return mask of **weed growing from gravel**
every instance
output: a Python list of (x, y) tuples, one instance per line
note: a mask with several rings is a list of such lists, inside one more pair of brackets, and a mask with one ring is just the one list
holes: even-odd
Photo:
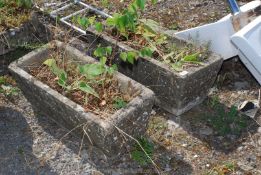
[(16, 86), (15, 88), (15, 83), (13, 79), (7, 76), (0, 76), (0, 94), (4, 94), (6, 96), (14, 96), (18, 94), (19, 89)]
[(229, 134), (231, 134), (240, 135), (241, 131), (247, 127), (247, 120), (246, 116), (242, 115), (239, 114), (236, 107), (234, 106), (233, 106), (228, 110), (226, 110), (223, 106), (219, 104), (215, 104), (214, 110), (214, 114), (210, 116), (209, 117), (209, 124), (217, 131), (219, 135), (225, 136)]
[[(131, 154), (132, 159), (139, 163), (140, 165), (145, 166), (151, 163), (150, 158), (149, 160), (148, 156), (151, 157), (153, 156), (154, 148), (154, 144), (147, 139), (148, 138), (142, 137), (138, 139), (140, 145), (136, 143), (134, 146), (132, 151)], [(147, 155), (143, 152), (145, 151), (147, 154)], [(142, 145), (143, 151), (141, 148)]]

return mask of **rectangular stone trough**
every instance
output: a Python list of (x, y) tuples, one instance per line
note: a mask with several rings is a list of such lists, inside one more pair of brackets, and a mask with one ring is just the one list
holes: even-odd
[[(91, 63), (95, 61), (93, 58), (86, 56), (76, 49), (58, 41), (55, 41), (51, 44), (49, 44), (42, 48), (36, 50), (24, 56), (18, 60), (10, 64), (9, 68), (26, 98), (32, 105), (36, 112), (38, 112), (56, 121), (58, 124), (71, 130), (77, 128), (74, 133), (80, 137), (82, 137), (84, 127), (90, 139), (89, 145), (92, 141), (93, 145), (101, 149), (106, 155), (111, 156), (120, 155), (128, 145), (124, 139), (122, 132), (119, 132), (118, 127), (121, 130), (134, 137), (144, 135), (147, 127), (148, 121), (155, 99), (154, 94), (151, 90), (120, 73), (116, 73), (116, 77), (119, 83), (120, 90), (124, 93), (128, 90), (131, 84), (133, 92), (138, 91), (141, 93), (128, 103), (126, 107), (117, 111), (112, 115), (102, 119), (102, 117), (89, 112), (85, 112), (82, 107), (38, 80), (28, 73), (28, 67), (34, 65), (40, 65), (48, 58), (51, 51), (50, 47), (54, 44), (59, 48), (62, 48), (68, 55), (81, 64)], [(128, 138), (125, 134), (125, 137), (128, 143)]]
[[(223, 60), (220, 56), (213, 54), (210, 55), (208, 59), (204, 62), (204, 66), (193, 67), (185, 70), (182, 72), (177, 72), (173, 70), (167, 65), (161, 62), (151, 58), (152, 59), (139, 58), (135, 65), (125, 64), (119, 57), (119, 53), (114, 58), (113, 62), (119, 65), (119, 71), (129, 77), (139, 82), (155, 92), (157, 99), (157, 105), (171, 113), (179, 115), (189, 110), (200, 103), (206, 98), (208, 91), (213, 85), (222, 64)], [(99, 33), (92, 27), (87, 28), (85, 40), (89, 44), (84, 48), (80, 46), (88, 55), (92, 55), (93, 51), (99, 46), (113, 46), (113, 48), (117, 48), (118, 52), (123, 51), (132, 51), (134, 49), (123, 43), (115, 40), (112, 36), (108, 36), (105, 32)], [(104, 15), (104, 12), (90, 9), (82, 12), (87, 16), (97, 15), (100, 20), (104, 20), (108, 15)], [(181, 46), (187, 43), (183, 42), (177, 38), (168, 35), (169, 41)], [(64, 17), (63, 23), (72, 26), (72, 23), (69, 19), (74, 17), (70, 16), (70, 18)], [(165, 33), (159, 25), (155, 28), (158, 32)], [(74, 29), (82, 33), (84, 30), (76, 26), (73, 26)]]
[[(202, 66), (194, 67), (189, 68), (181, 72), (177, 72), (169, 67), (168, 65), (154, 59), (139, 58), (136, 63), (132, 65), (125, 63), (120, 59), (119, 54), (116, 55), (113, 62), (117, 64), (120, 72), (153, 90), (156, 96), (156, 104), (167, 111), (176, 115), (180, 115), (202, 102), (207, 96), (209, 90), (213, 85), (222, 64), (223, 60), (219, 55), (212, 53)], [(100, 34), (91, 29), (88, 29), (85, 41), (88, 43), (92, 43), (91, 46), (88, 45), (84, 48), (81, 43), (80, 50), (90, 55), (92, 54), (94, 49), (100, 45), (105, 46), (111, 45), (115, 48), (118, 48), (118, 54), (121, 51), (130, 51), (134, 49), (120, 42), (105, 34)], [(171, 41), (179, 45), (185, 44), (184, 42), (176, 38), (171, 38)]]

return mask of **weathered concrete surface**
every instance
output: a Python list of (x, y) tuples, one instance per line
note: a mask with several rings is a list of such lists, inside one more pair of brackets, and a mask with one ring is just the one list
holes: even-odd
[[(188, 69), (180, 73), (170, 69), (167, 65), (156, 60), (152, 59), (139, 58), (137, 62), (133, 65), (127, 64), (122, 61), (119, 57), (119, 54), (117, 54), (114, 59), (113, 62), (117, 64), (120, 72), (153, 90), (156, 95), (157, 99), (157, 105), (161, 107), (171, 113), (176, 115), (180, 115), (185, 112), (189, 110), (195, 106), (200, 103), (206, 98), (208, 91), (212, 86), (214, 82), (222, 64), (223, 60), (221, 57), (215, 54), (211, 54), (206, 62), (204, 66), (194, 67)], [(94, 49), (100, 45), (104, 46), (111, 45), (114, 47), (118, 48), (118, 52), (120, 54), (120, 50), (129, 51), (133, 49), (126, 45), (122, 43), (118, 42), (114, 39), (104, 34), (99, 34), (93, 30), (88, 29), (88, 33), (85, 40), (89, 43), (93, 43), (90, 47), (89, 45), (84, 48), (82, 45), (77, 48), (82, 51), (91, 56)], [(181, 45), (185, 42), (173, 37), (172, 42), (175, 42), (177, 45)]]
[[(129, 83), (131, 83), (134, 89), (142, 92), (130, 102), (128, 104), (126, 108), (119, 110), (114, 114), (104, 119), (91, 113), (86, 113), (83, 108), (36, 79), (26, 72), (29, 65), (41, 64), (44, 60), (48, 58), (49, 51), (48, 47), (44, 47), (28, 54), (16, 61), (12, 63), (9, 67), (10, 70), (27, 99), (30, 101), (35, 110), (55, 120), (60, 125), (70, 129), (74, 129), (76, 135), (82, 137), (83, 129), (88, 133), (88, 136), (93, 144), (104, 151), (104, 153), (110, 157), (118, 156), (121, 153), (125, 151), (125, 147), (129, 145), (125, 142), (131, 141), (125, 136), (128, 140), (124, 140), (123, 133), (118, 131), (118, 127), (128, 134), (134, 137), (143, 135), (146, 130), (150, 112), (154, 103), (154, 93), (147, 88), (125, 76), (119, 73), (116, 76), (119, 81), (119, 85), (122, 91), (126, 91)], [(65, 50), (69, 54), (83, 63), (91, 62), (95, 61), (91, 58), (83, 55), (78, 50), (68, 46)], [(58, 42), (55, 42), (58, 47), (64, 47), (62, 43)]]
[(35, 47), (36, 43), (46, 43), (52, 38), (50, 30), (38, 19), (39, 15), (40, 14), (34, 13), (32, 13), (31, 18), (30, 20), (18, 28), (11, 29), (0, 33), (0, 74), (5, 71), (8, 64), (13, 60), (9, 58), (8, 52), (9, 53), (17, 49), (18, 48)]
[(10, 29), (1, 33), (0, 34), (0, 55), (6, 54), (10, 51), (11, 51), (20, 46), (20, 47), (28, 44), (29, 45), (33, 42), (45, 41), (49, 38), (51, 34), (49, 30), (39, 21), (37, 13), (32, 13), (31, 15), (31, 19), (25, 23), (21, 26), (13, 29)]

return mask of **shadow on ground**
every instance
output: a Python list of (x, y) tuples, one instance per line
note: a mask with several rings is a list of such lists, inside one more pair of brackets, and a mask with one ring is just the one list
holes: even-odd
[(32, 132), (25, 119), (22, 114), (10, 108), (0, 107), (0, 174), (14, 174), (25, 175), (44, 174), (53, 175), (57, 174), (53, 172), (47, 165), (43, 164), (33, 155), (32, 151), (33, 139)]
[[(61, 140), (64, 145), (76, 154), (78, 154), (83, 163), (89, 163), (99, 171), (105, 174), (122, 174), (126, 175), (149, 174), (157, 174), (155, 167), (151, 164), (144, 166), (139, 165), (139, 164), (131, 159), (130, 152), (126, 152), (126, 154), (119, 157), (115, 159), (110, 159), (103, 154), (101, 150), (91, 145), (83, 144), (82, 146), (82, 139), (71, 134), (68, 134), (69, 130), (58, 125), (53, 121), (39, 112), (36, 113), (38, 122), (43, 128), (47, 132), (51, 135), (58, 140)], [(170, 151), (166, 149), (161, 144), (154, 143), (155, 151), (153, 158), (158, 167), (160, 171), (166, 174), (171, 174), (188, 175), (192, 174), (192, 169), (191, 165), (184, 160), (182, 156), (178, 155), (174, 152), (170, 152)], [(57, 127), (59, 130), (63, 130), (63, 132), (57, 132)], [(127, 149), (130, 151), (132, 149)]]
[(225, 153), (229, 153), (240, 147), (249, 135), (256, 133), (259, 126), (256, 121), (256, 120), (237, 112), (237, 107), (246, 100), (254, 100), (258, 98), (259, 85), (254, 78), (239, 59), (236, 57), (224, 62), (215, 85), (217, 88), (213, 94), (200, 105), (197, 106), (188, 112), (178, 117), (168, 114), (165, 117), (173, 121), (181, 126), (188, 133), (204, 142), (212, 149)]

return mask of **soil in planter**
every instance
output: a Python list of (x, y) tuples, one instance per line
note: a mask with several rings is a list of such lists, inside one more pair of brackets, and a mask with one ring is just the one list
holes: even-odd
[[(162, 0), (153, 5), (148, 1), (148, 5), (143, 14), (142, 18), (146, 18), (155, 20), (163, 26), (169, 29), (178, 30), (182, 30), (208, 23), (213, 22), (218, 20), (229, 13), (229, 9), (227, 4), (225, 0), (217, 1), (207, 1), (201, 0), (197, 1), (185, 0), (178, 0), (174, 1), (170, 0)], [(83, 0), (83, 1), (96, 7), (102, 9), (107, 13), (112, 14), (116, 12), (120, 12), (128, 7), (128, 5), (134, 0), (123, 0), (125, 1), (119, 0), (101, 1), (87, 0)]]
[(94, 12), (90, 10), (87, 10), (82, 13), (74, 16), (72, 16), (72, 17), (68, 19), (68, 23), (69, 22), (74, 25), (82, 29), (83, 30), (87, 30), (85, 29), (94, 24), (91, 23), (98, 22), (104, 22), (105, 18), (100, 15), (99, 15)]
[(121, 108), (124, 108), (133, 98), (139, 94), (139, 92), (134, 92), (130, 83), (129, 88), (127, 93), (123, 93), (119, 88), (117, 79), (112, 75), (108, 74), (96, 77), (91, 80), (85, 78), (78, 70), (78, 65), (76, 61), (73, 61), (73, 58), (70, 58), (62, 52), (57, 50), (55, 50), (51, 53), (49, 58), (55, 59), (56, 63), (58, 67), (63, 69), (67, 74), (67, 83), (65, 84), (72, 85), (77, 78), (79, 81), (92, 81), (91, 86), (95, 91), (99, 97), (99, 99), (93, 95), (88, 94), (78, 89), (67, 91), (58, 84), (58, 77), (51, 71), (49, 67), (45, 65), (37, 66), (33, 66), (29, 68), (29, 73), (31, 74), (41, 81), (57, 91), (83, 107), (87, 112), (91, 112), (102, 117), (106, 117), (114, 113)]
[(19, 27), (19, 26), (30, 19), (30, 15), (32, 10), (28, 7), (26, 7), (19, 5), (18, 4), (15, 0), (0, 0), (0, 32), (2, 32), (11, 28)]
[(209, 49), (208, 50), (209, 45), (207, 44), (204, 46), (197, 46), (196, 43), (177, 45), (166, 36), (155, 31), (149, 25), (142, 22), (138, 24), (136, 33), (132, 32), (127, 32), (128, 38), (123, 36), (115, 29), (111, 27), (106, 26), (106, 22), (104, 18), (94, 13), (88, 11), (80, 15), (75, 16), (69, 19), (69, 23), (70, 22), (83, 30), (86, 30), (86, 28), (95, 28), (95, 23), (99, 22), (103, 24), (103, 32), (120, 42), (125, 44), (138, 51), (145, 51), (146, 48), (148, 52), (152, 52), (149, 57), (151, 57), (168, 65), (172, 69), (176, 71), (182, 71), (189, 68), (194, 67), (198, 67), (204, 63), (207, 59), (210, 54)]

